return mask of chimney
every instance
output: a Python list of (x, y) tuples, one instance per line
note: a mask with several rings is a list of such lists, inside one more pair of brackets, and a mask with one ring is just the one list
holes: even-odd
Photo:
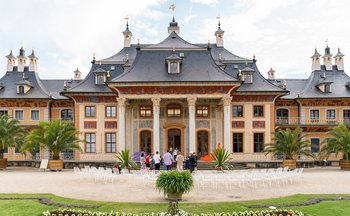
[(38, 58), (35, 56), (34, 51), (33, 49), (31, 55), (27, 56), (29, 57), (29, 71), (36, 72), (38, 72), (38, 65), (37, 67)]
[(337, 53), (334, 57), (335, 61), (335, 65), (337, 66), (337, 70), (340, 71), (344, 71), (344, 60), (343, 62), (344, 53), (343, 55), (340, 51), (340, 48), (338, 48), (338, 52)]
[(6, 56), (7, 60), (7, 70), (8, 72), (12, 72), (13, 70), (13, 68), (16, 64), (16, 57), (13, 55), (12, 50), (11, 50), (9, 55)]
[(268, 79), (271, 80), (275, 80), (275, 72), (272, 68), (272, 66), (268, 72)]
[(81, 80), (81, 73), (78, 68), (74, 71), (74, 80)]
[(323, 56), (323, 60), (326, 70), (327, 70), (331, 71), (332, 69), (332, 54), (330, 54), (330, 49), (327, 44), (327, 47), (325, 49), (325, 54)]
[(219, 18), (218, 24), (218, 28), (216, 32), (215, 31), (216, 41), (217, 47), (221, 47), (225, 46), (223, 44), (223, 38), (224, 32), (221, 28), (220, 20)]
[(17, 56), (18, 60), (18, 72), (24, 72), (24, 68), (26, 65), (26, 61), (27, 59), (25, 55), (25, 52), (22, 46), (20, 49), (20, 53), (18, 57)]
[(315, 53), (314, 53), (312, 57), (311, 55), (312, 63), (312, 73), (313, 71), (317, 71), (321, 70), (320, 59), (321, 55), (318, 53), (316, 47), (315, 49)]

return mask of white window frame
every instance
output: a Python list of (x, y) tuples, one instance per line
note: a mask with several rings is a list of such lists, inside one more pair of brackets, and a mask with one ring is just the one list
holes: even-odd
[[(30, 117), (31, 121), (40, 121), (40, 110), (38, 109), (31, 109), (30, 112)], [(34, 111), (38, 111), (38, 119), (33, 119), (32, 112)]]
[[(14, 112), (14, 116), (13, 114), (14, 118), (15, 119), (19, 121), (24, 121), (24, 110), (22, 109), (15, 109)], [(23, 119), (17, 119), (16, 116), (16, 112), (18, 111), (22, 111), (23, 115)]]

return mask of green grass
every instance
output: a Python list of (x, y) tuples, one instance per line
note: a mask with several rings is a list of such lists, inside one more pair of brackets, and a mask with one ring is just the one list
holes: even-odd
[[(236, 211), (249, 210), (246, 206), (253, 205), (289, 203), (293, 203), (306, 201), (311, 198), (327, 198), (350, 197), (350, 194), (336, 195), (325, 195), (316, 194), (312, 195), (296, 195), (287, 197), (262, 200), (231, 202), (209, 203), (179, 203), (180, 208), (188, 212), (195, 213), (231, 212)], [(97, 211), (115, 211), (136, 213), (151, 212), (159, 212), (166, 211), (168, 204), (166, 203), (126, 203), (106, 202), (102, 202), (70, 199), (56, 196), (51, 194), (0, 194), (0, 197), (17, 197), (21, 198), (30, 197), (47, 197), (52, 198), (53, 201), (64, 203), (87, 204), (97, 204), (102, 206), (100, 208), (90, 210)], [(49, 206), (41, 204), (36, 200), (0, 200), (0, 215), (13, 216), (30, 216), (41, 215), (42, 211), (57, 209), (57, 207)], [(318, 204), (309, 206), (286, 208), (288, 209), (299, 210), (310, 216), (344, 216), (349, 214), (350, 210), (350, 201), (324, 201)]]

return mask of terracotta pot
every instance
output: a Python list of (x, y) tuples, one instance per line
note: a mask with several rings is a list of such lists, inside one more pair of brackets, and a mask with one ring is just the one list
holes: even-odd
[(0, 162), (0, 169), (4, 169), (7, 168), (7, 158), (3, 158), (5, 159), (1, 159)]
[(341, 169), (342, 170), (350, 170), (350, 160), (346, 160), (342, 159), (339, 161), (339, 165)]
[(49, 160), (49, 169), (52, 171), (61, 171), (63, 168), (63, 160)]
[(297, 160), (291, 159), (284, 159), (283, 162), (283, 167), (287, 167), (291, 169), (296, 169), (297, 164), (296, 161)]
[(182, 198), (182, 194), (184, 193), (168, 193), (167, 195), (167, 199), (170, 200), (175, 200), (173, 201), (177, 200), (181, 200)]

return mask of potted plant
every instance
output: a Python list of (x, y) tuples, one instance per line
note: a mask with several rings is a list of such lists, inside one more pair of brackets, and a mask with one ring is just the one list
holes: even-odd
[(120, 164), (120, 167), (124, 169), (127, 169), (130, 174), (131, 167), (132, 168), (136, 168), (136, 164), (131, 158), (130, 151), (127, 149), (120, 151), (119, 153), (118, 151), (116, 158), (117, 156), (117, 160)]
[(349, 131), (347, 126), (343, 125), (339, 125), (331, 130), (331, 131), (327, 133), (332, 136), (330, 137), (325, 139), (322, 146), (320, 153), (321, 157), (325, 156), (326, 157), (328, 158), (330, 154), (335, 153), (336, 157), (340, 153), (342, 154), (342, 158), (339, 162), (339, 164), (342, 170), (350, 170), (350, 131)]
[(230, 167), (230, 160), (231, 162), (232, 158), (230, 158), (230, 153), (226, 150), (222, 149), (221, 146), (218, 146), (215, 152), (211, 154), (211, 158), (213, 159), (215, 166), (216, 169), (220, 171), (231, 168)]
[(164, 193), (164, 197), (166, 194), (167, 198), (167, 199), (177, 201), (177, 200), (181, 200), (182, 198), (183, 193), (189, 192), (193, 187), (193, 179), (191, 174), (187, 171), (179, 171), (175, 170), (175, 171), (162, 172), (158, 177), (156, 181), (156, 186), (155, 186), (159, 191)]
[(266, 144), (264, 147), (264, 151), (266, 154), (281, 155), (283, 156), (283, 167), (288, 167), (291, 169), (295, 169), (297, 165), (296, 160), (299, 157), (303, 155), (313, 157), (313, 155), (310, 150), (310, 145), (309, 141), (305, 139), (306, 135), (302, 135), (302, 128), (298, 127), (293, 131), (288, 128), (285, 130), (280, 129), (275, 133), (275, 137), (273, 139), (274, 143)]
[(81, 150), (78, 144), (81, 140), (77, 138), (78, 133), (71, 121), (65, 121), (55, 120), (51, 122), (41, 122), (38, 129), (33, 130), (26, 138), (26, 142), (24, 146), (23, 145), (23, 150), (28, 150), (38, 148), (41, 144), (45, 147), (51, 152), (52, 156), (52, 160), (49, 160), (49, 169), (52, 171), (56, 170), (61, 171), (63, 168), (63, 160), (60, 159), (60, 152), (74, 149)]
[(4, 158), (4, 150), (9, 147), (15, 147), (19, 149), (20, 149), (23, 142), (25, 136), (25, 132), (24, 130), (19, 124), (18, 120), (9, 118), (7, 115), (1, 115), (0, 118), (0, 169), (3, 169), (7, 167), (7, 158)]

